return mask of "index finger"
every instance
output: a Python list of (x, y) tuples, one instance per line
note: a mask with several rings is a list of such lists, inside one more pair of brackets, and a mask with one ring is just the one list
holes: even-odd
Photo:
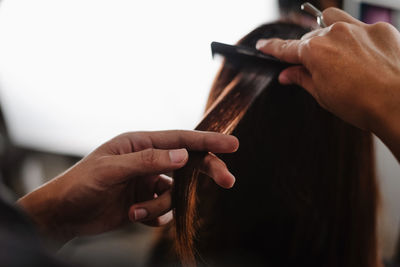
[(300, 55), (300, 51), (303, 41), (301, 40), (284, 40), (277, 38), (270, 39), (262, 39), (257, 42), (256, 48), (262, 52), (266, 54), (271, 55), (281, 60), (289, 63), (298, 64), (303, 64), (302, 59)]
[(170, 149), (185, 148), (192, 151), (206, 151), (216, 153), (230, 153), (234, 152), (238, 149), (239, 143), (238, 139), (234, 136), (211, 132), (180, 130), (171, 130), (167, 131), (144, 132), (128, 133), (127, 136), (131, 140), (133, 144), (138, 143), (143, 143), (143, 138), (148, 146), (159, 149)]
[(344, 11), (337, 8), (330, 7), (332, 8), (328, 8), (323, 11), (323, 19), (327, 26), (329, 26), (337, 22), (344, 22), (352, 24), (360, 25), (364, 24), (364, 23), (356, 19), (349, 14)]

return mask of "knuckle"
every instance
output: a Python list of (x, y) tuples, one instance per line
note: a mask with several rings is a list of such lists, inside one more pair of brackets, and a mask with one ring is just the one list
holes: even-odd
[(125, 132), (123, 133), (122, 133), (113, 138), (112, 140), (117, 140), (127, 138), (134, 133), (132, 132)]
[(153, 219), (158, 217), (161, 216), (167, 212), (168, 212), (171, 207), (171, 203), (168, 202), (163, 199), (164, 200), (155, 199), (153, 202), (151, 207), (148, 207), (149, 215), (148, 217)]
[(207, 137), (205, 136), (200, 138), (201, 142), (202, 149), (207, 150), (213, 146), (214, 142), (214, 140), (212, 136)]
[(387, 32), (391, 32), (395, 31), (397, 32), (396, 28), (390, 24), (385, 22), (378, 22), (370, 26), (375, 30), (378, 31)]
[(316, 31), (311, 31), (303, 35), (300, 39), (301, 40), (306, 40), (312, 38), (312, 36), (314, 36)]
[(283, 51), (283, 49), (287, 48), (288, 44), (288, 40), (284, 40), (280, 43), (280, 47)]
[(181, 136), (185, 135), (188, 131), (184, 130), (177, 129), (179, 130), (175, 130), (176, 134), (180, 135)]
[(204, 157), (203, 162), (204, 165), (206, 166), (210, 166), (212, 162), (212, 157), (210, 155), (206, 155), (208, 156)]
[(307, 54), (309, 53), (309, 47), (310, 46), (303, 44), (299, 47), (298, 52), (298, 56), (301, 62), (304, 62), (304, 59), (307, 58)]
[(283, 55), (286, 51), (286, 50), (288, 47), (288, 40), (284, 40), (280, 42), (279, 43), (278, 47), (277, 52), (278, 57), (284, 56)]
[(150, 149), (143, 150), (141, 154), (142, 161), (144, 165), (149, 166), (151, 167), (156, 165), (157, 161), (158, 161), (159, 155), (156, 151), (156, 150), (152, 148), (148, 148)]
[[(299, 58), (301, 62), (304, 62), (304, 58), (305, 60), (309, 55), (311, 51), (310, 44), (310, 42), (313, 38), (305, 40), (304, 40), (300, 43), (299, 48), (297, 51), (298, 55)], [(315, 42), (314, 40), (313, 42)]]
[(135, 134), (134, 132), (125, 132), (123, 133), (122, 133), (116, 136), (110, 140), (109, 139), (108, 143), (113, 144), (114, 144), (114, 145), (124, 141), (127, 140)]
[(339, 21), (341, 22), (337, 22), (331, 25), (331, 32), (334, 33), (345, 33), (350, 31), (350, 24), (349, 24), (345, 22)]
[(334, 14), (340, 10), (334, 7), (328, 7), (330, 8), (326, 8), (322, 13), (323, 13), (323, 16), (328, 16)]
[(228, 167), (224, 161), (220, 160), (220, 165), (221, 163), (222, 168), (227, 169)]
[(308, 40), (303, 49), (301, 49), (300, 53), (302, 54), (298, 56), (304, 57), (308, 57), (309, 58), (313, 61), (317, 60), (328, 53), (332, 52), (335, 48), (329, 41), (330, 40), (323, 36), (316, 36), (309, 40)]
[(301, 49), (303, 54), (304, 53), (307, 51), (313, 51), (319, 49), (320, 49), (321, 45), (321, 41), (319, 36), (317, 36), (312, 38), (307, 41), (307, 45), (303, 48), (305, 49)]
[(173, 130), (174, 133), (177, 138), (177, 142), (180, 147), (186, 146), (186, 140), (185, 136), (187, 135), (187, 131), (183, 130)]

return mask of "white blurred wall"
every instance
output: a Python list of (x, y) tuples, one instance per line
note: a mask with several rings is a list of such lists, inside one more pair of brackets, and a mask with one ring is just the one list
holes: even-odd
[(192, 129), (200, 119), (211, 83), (219, 64), (212, 61), (210, 47), (211, 40), (233, 43), (261, 23), (270, 21), (277, 17), (277, 8), (274, 0), (252, 0), (250, 5), (247, 0), (171, 0), (167, 1), (159, 0), (133, 1), (129, 0), (3, 0), (0, 5), (0, 99), (13, 140), (18, 145), (50, 151), (78, 155), (83, 155), (111, 137), (125, 131), (171, 129), (177, 128)]
[(388, 259), (392, 257), (395, 252), (396, 244), (399, 237), (400, 213), (400, 165), (386, 146), (377, 138), (375, 138), (375, 147), (377, 163), (377, 176), (380, 183), (381, 197), (381, 201), (379, 225), (381, 248), (383, 256)]

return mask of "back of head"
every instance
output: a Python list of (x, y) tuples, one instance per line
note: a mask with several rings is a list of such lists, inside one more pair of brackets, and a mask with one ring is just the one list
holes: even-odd
[[(198, 211), (194, 219), (198, 225), (196, 238), (193, 245), (197, 253), (197, 261), (213, 266), (374, 266), (377, 261), (376, 248), (375, 217), (378, 196), (374, 174), (371, 135), (347, 124), (321, 108), (303, 89), (295, 86), (282, 86), (274, 79), (265, 79), (279, 72), (272, 66), (266, 66), (249, 72), (230, 68), (223, 65), (213, 84), (207, 106), (211, 109), (216, 101), (229, 90), (238, 90), (244, 94), (262, 90), (257, 98), (233, 127), (233, 132), (240, 140), (240, 148), (235, 154), (221, 156), (237, 179), (235, 187), (230, 190), (220, 189), (208, 179), (198, 178), (196, 203), (189, 204)], [(286, 38), (300, 38), (307, 30), (293, 24), (277, 23), (264, 25), (251, 32), (238, 43), (242, 45), (254, 47), (258, 39), (275, 37)], [(200, 124), (200, 130), (225, 131), (217, 122), (223, 120), (223, 116), (216, 118), (208, 118), (213, 124)], [(165, 233), (161, 243), (168, 246), (169, 237)], [(177, 217), (186, 215), (177, 212)]]

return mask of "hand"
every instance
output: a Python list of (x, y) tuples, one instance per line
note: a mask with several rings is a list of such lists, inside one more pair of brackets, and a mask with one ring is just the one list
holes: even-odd
[(303, 36), (301, 40), (282, 40), (278, 39), (260, 40), (256, 47), (263, 52), (272, 55), (282, 60), (300, 65), (285, 69), (279, 76), (279, 81), (283, 84), (298, 84), (307, 90), (318, 102), (321, 106), (350, 123), (363, 129), (371, 130), (384, 140), (400, 159), (400, 34), (394, 27), (386, 23), (379, 23), (371, 25), (364, 24), (339, 9), (329, 8), (323, 12), (324, 20), (329, 27), (313, 31)]
[(212, 153), (230, 153), (236, 151), (238, 147), (238, 141), (235, 137), (211, 132), (181, 131), (162, 131), (160, 132), (136, 132), (123, 134), (104, 144), (64, 173), (18, 201), (23, 208), (45, 234), (62, 241), (67, 241), (76, 236), (101, 233), (121, 226), (129, 221), (140, 222), (155, 226), (165, 224), (171, 220), (171, 191), (172, 179), (161, 174), (167, 173), (184, 166), (189, 158), (187, 150), (212, 152), (207, 155), (202, 166), (204, 173), (213, 178), (216, 183), (225, 188), (233, 187), (234, 178), (227, 168), (225, 164)]

